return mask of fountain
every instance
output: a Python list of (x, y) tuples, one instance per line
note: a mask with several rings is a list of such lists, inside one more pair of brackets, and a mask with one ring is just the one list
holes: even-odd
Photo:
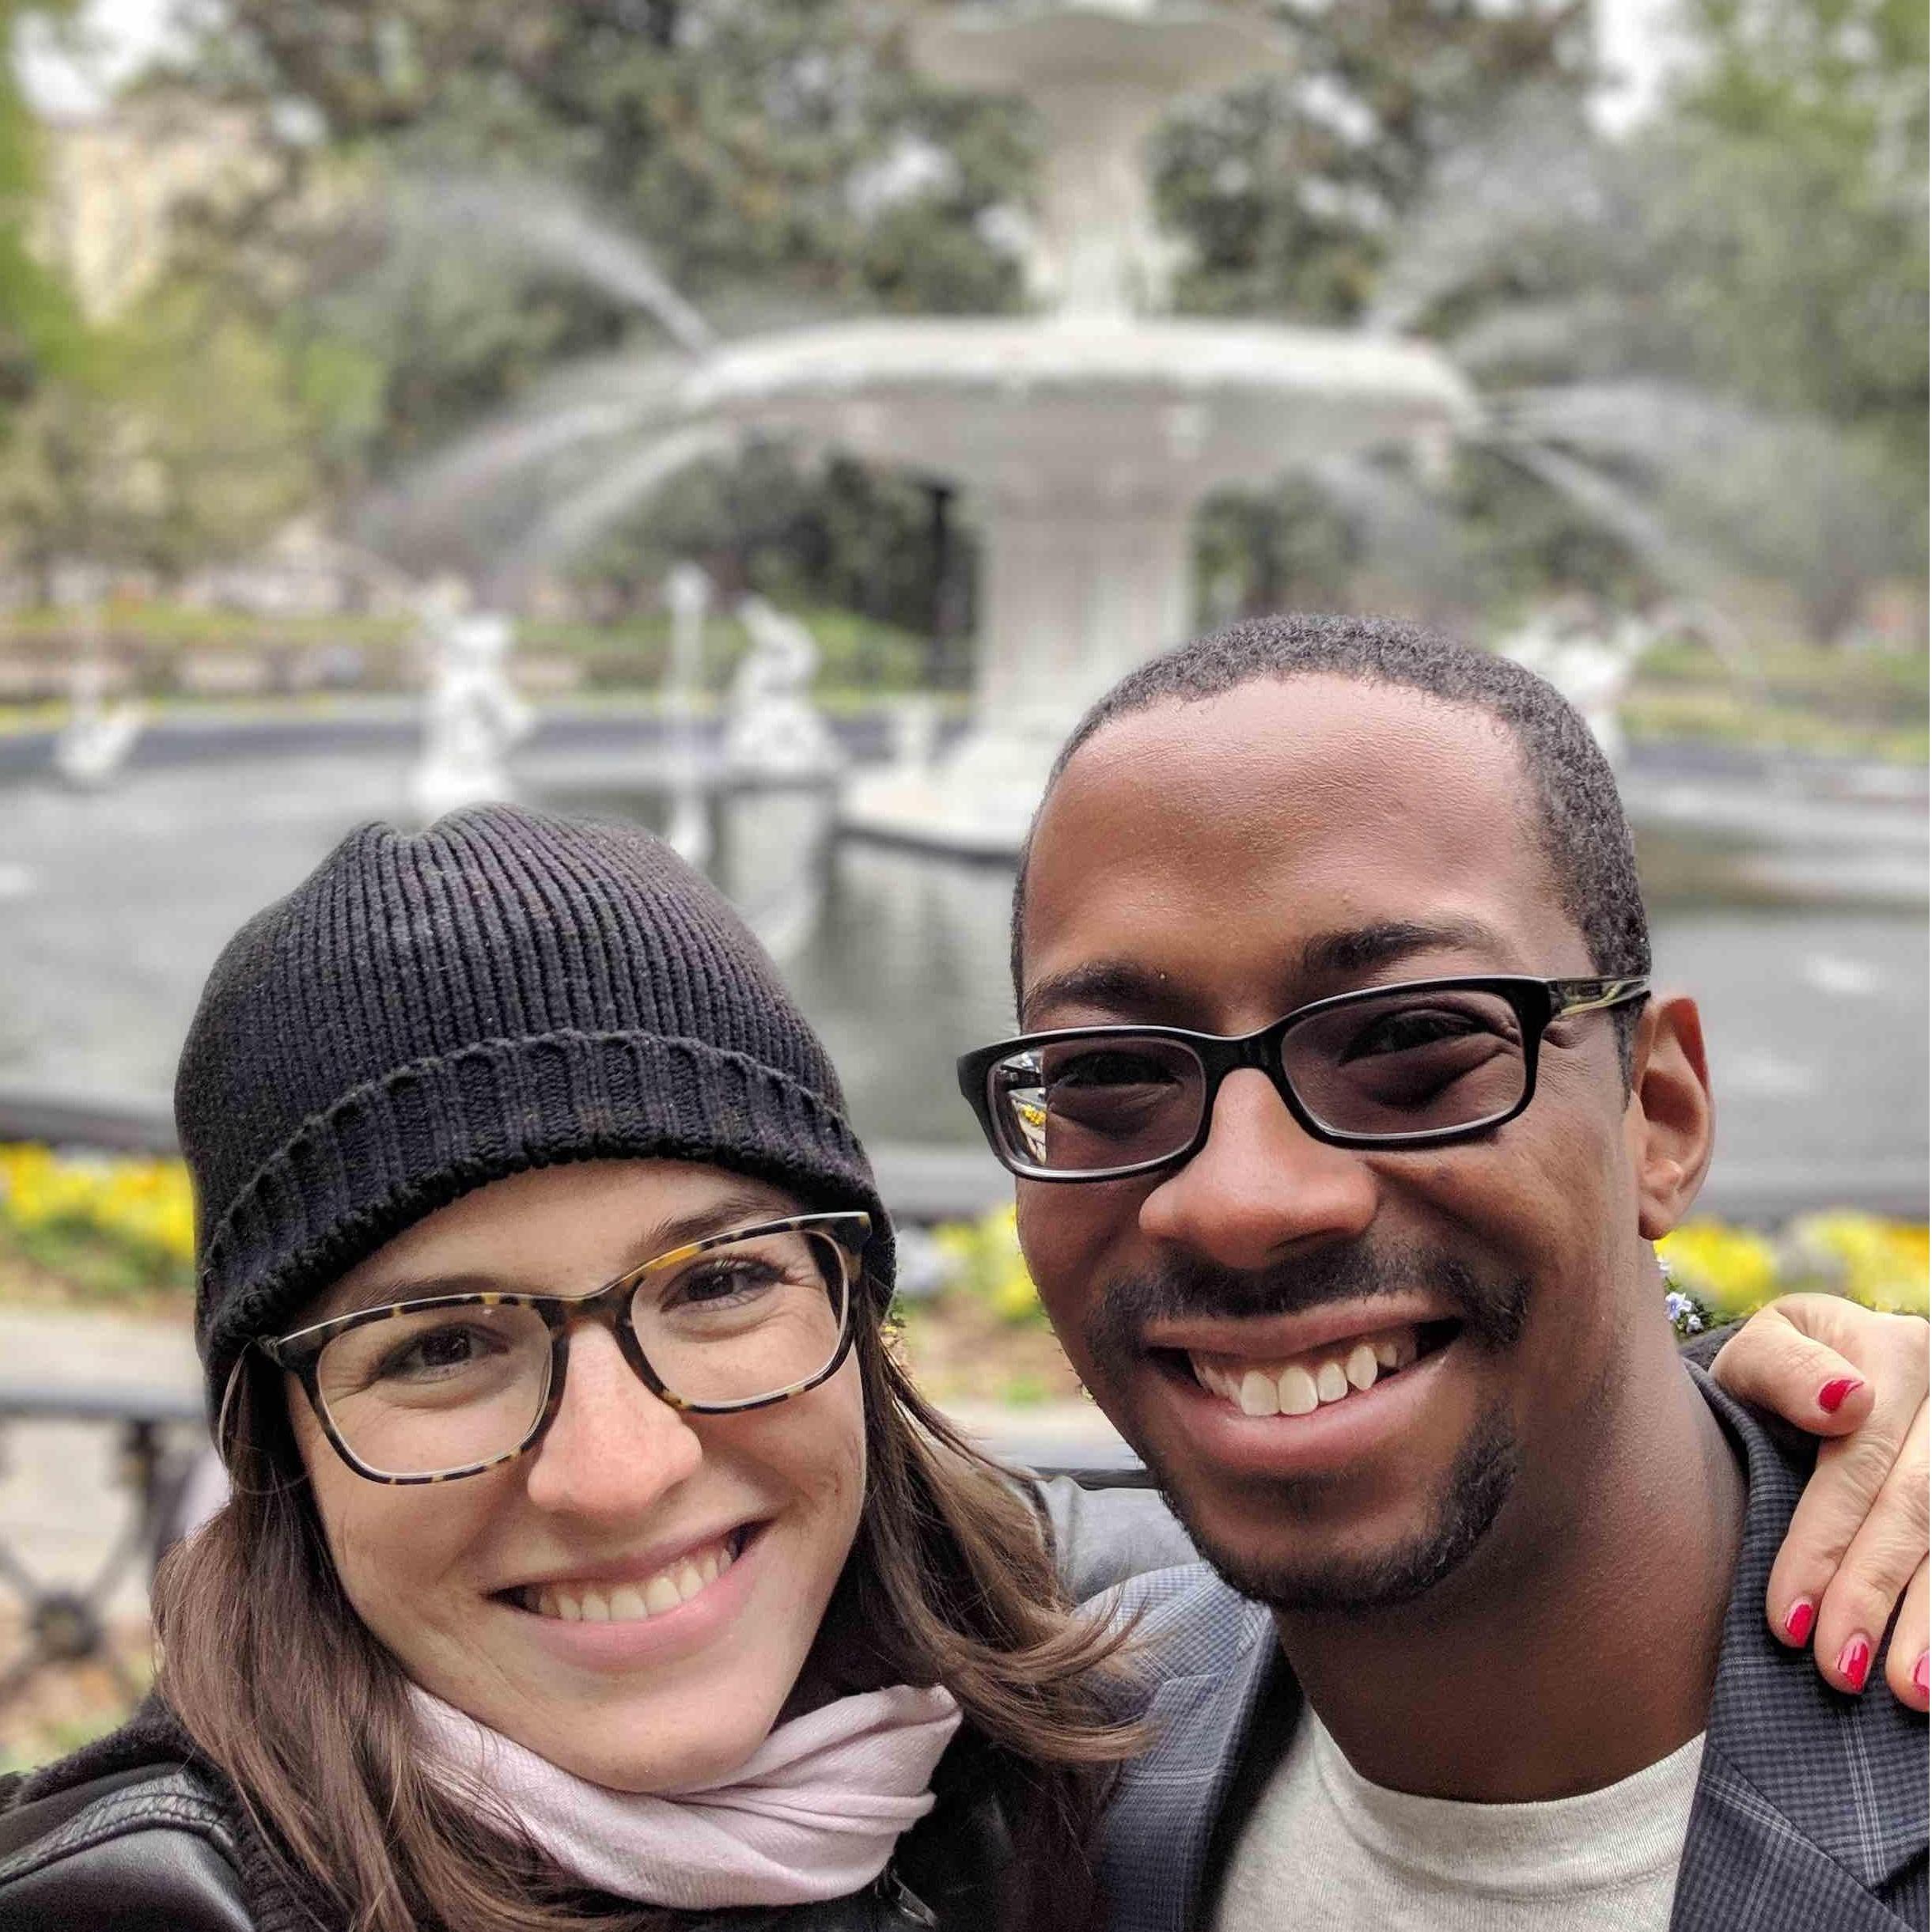
[(70, 718), (56, 738), (52, 754), (55, 767), (66, 783), (78, 790), (91, 790), (104, 787), (124, 766), (146, 719), (144, 708), (138, 699), (127, 699), (111, 707), (105, 702), (108, 680), (104, 665), (91, 656), (76, 663), (70, 683), (71, 710)]
[(669, 738), (668, 781), (671, 809), (665, 836), (667, 843), (691, 866), (703, 868), (710, 858), (713, 841), (707, 797), (702, 780), (696, 735), (695, 696), (699, 677), (704, 619), (712, 597), (712, 581), (699, 566), (684, 560), (667, 573), (664, 593), (672, 616), (669, 650), (661, 699)]
[(1513, 632), (1497, 642), (1494, 650), (1552, 684), (1585, 720), (1612, 767), (1623, 764), (1626, 748), (1618, 708), (1642, 656), (1664, 631), (1662, 624), (1645, 614), (1625, 613), (1613, 623), (1605, 621), (1588, 599), (1556, 600), (1531, 612)]
[(1044, 313), (1025, 319), (892, 319), (797, 330), (720, 346), (692, 366), (680, 400), (688, 415), (940, 475), (962, 487), (983, 553), (977, 686), (969, 732), (941, 761), (854, 775), (843, 811), (846, 830), (964, 854), (1009, 856), (1022, 839), (1053, 753), (1082, 708), (1124, 672), (1187, 634), (1192, 616), (1190, 527), (1201, 498), (1222, 485), (1266, 481), (1293, 464), (1451, 432), (1474, 415), (1474, 402), (1453, 366), (1426, 344), (1308, 328), (1166, 317), (1172, 259), (1155, 225), (1139, 149), (1161, 112), (1178, 96), (1218, 89), (1284, 63), (1283, 49), (1260, 24), (1209, 6), (1154, 7), (1146, 0), (1057, 0), (1034, 8), (953, 9), (914, 23), (911, 56), (925, 73), (949, 85), (1021, 93), (1038, 110), (1045, 148), (1028, 279)]
[(824, 782), (843, 768), (844, 756), (809, 695), (820, 653), (805, 624), (754, 595), (741, 600), (737, 612), (751, 643), (733, 677), (728, 701), (724, 756), (726, 775), (737, 782), (787, 787)]
[[(892, 317), (721, 337), (676, 292), (635, 241), (545, 191), (483, 186), (438, 197), (434, 204), (651, 315), (672, 347), (631, 346), (558, 370), (517, 414), (468, 438), (382, 502), (370, 521), (394, 542), (415, 522), (500, 508), (510, 485), (547, 467), (554, 476), (521, 541), (483, 543), (503, 585), (566, 559), (689, 464), (765, 436), (914, 472), (957, 494), (976, 526), (980, 566), (975, 691), (964, 736), (944, 744), (931, 709), (895, 713), (892, 758), (846, 778), (842, 829), (929, 850), (998, 859), (1016, 854), (1057, 747), (1082, 708), (1121, 675), (1195, 628), (1190, 547), (1195, 512), (1209, 492), (1301, 472), (1347, 514), (1395, 579), (1438, 591), (1462, 570), (1441, 484), (1455, 448), (1480, 445), (1559, 494), (1629, 547), (1669, 593), (1709, 612), (1701, 630), (1741, 680), (1756, 676), (1719, 614), (1725, 571), (1623, 476), (1667, 478), (1673, 463), (1746, 447), (1737, 411), (1655, 383), (1589, 381), (1496, 390), (1507, 343), (1479, 325), (1444, 349), (1400, 335), (1441, 300), (1491, 226), (1521, 225), (1521, 210), (1454, 170), (1392, 259), (1365, 326), (1346, 331), (1168, 315), (1175, 258), (1156, 226), (1140, 149), (1169, 102), (1285, 66), (1284, 48), (1261, 20), (1203, 0), (1017, 0), (924, 10), (906, 28), (914, 63), (944, 85), (1017, 93), (1036, 108), (1044, 151), (1025, 267), (1037, 313), (1026, 317)], [(1605, 737), (1637, 635), (1557, 643), (1533, 630), (1516, 645), (1575, 688)], [(734, 728), (732, 768), (741, 777), (832, 760), (776, 724), (757, 741)], [(1560, 138), (1533, 171), (1532, 204), (1553, 195), (1564, 220), (1596, 219)], [(747, 667), (741, 702), (815, 647), (771, 628), (787, 620), (756, 606), (771, 649)], [(1493, 388), (1480, 397), (1464, 371), (1487, 372)], [(1514, 322), (1551, 329), (1532, 304)]]
[(510, 619), (500, 613), (472, 609), (461, 580), (446, 578), (434, 585), (422, 600), (420, 638), (431, 660), (420, 756), (409, 779), (411, 801), (426, 823), (462, 805), (510, 797), (503, 756), (532, 728), (530, 711), (509, 681), (505, 665), (514, 639)]

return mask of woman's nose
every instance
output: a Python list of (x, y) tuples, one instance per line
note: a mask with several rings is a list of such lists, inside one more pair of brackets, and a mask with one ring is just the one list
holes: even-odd
[(561, 1404), (547, 1430), (529, 1458), (525, 1486), (530, 1501), (539, 1508), (582, 1516), (621, 1518), (647, 1506), (696, 1471), (703, 1458), (703, 1443), (688, 1419), (649, 1389), (625, 1360), (612, 1335), (587, 1325), (572, 1334)]
[(1264, 1074), (1245, 1068), (1229, 1074), (1217, 1096), (1207, 1140), (1192, 1157), (1142, 1199), (1139, 1218), (1142, 1233), (1231, 1270), (1251, 1271), (1267, 1267), (1294, 1248), (1360, 1236), (1375, 1217), (1379, 1191), (1373, 1170), (1358, 1154), (1316, 1141), (1301, 1127)]

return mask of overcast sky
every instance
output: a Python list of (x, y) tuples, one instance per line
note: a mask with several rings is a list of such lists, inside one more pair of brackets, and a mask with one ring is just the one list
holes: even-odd
[[(85, 0), (81, 16), (85, 52), (78, 58), (64, 52), (31, 20), (24, 41), (21, 73), (30, 98), (46, 114), (66, 116), (87, 113), (165, 42), (181, 9), (181, 0)], [(1652, 99), (1672, 57), (1668, 22), (1673, 0), (1596, 0), (1601, 44), (1606, 69), (1623, 79), (1599, 101), (1600, 117), (1614, 129), (1638, 117)]]

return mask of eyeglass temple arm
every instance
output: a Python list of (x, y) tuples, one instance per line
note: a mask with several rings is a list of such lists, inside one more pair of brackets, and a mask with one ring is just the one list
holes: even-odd
[(1551, 982), (1551, 987), (1556, 1002), (1551, 1016), (1552, 1020), (1578, 1015), (1626, 1003), (1648, 994), (1650, 986), (1646, 975), (1627, 977)]

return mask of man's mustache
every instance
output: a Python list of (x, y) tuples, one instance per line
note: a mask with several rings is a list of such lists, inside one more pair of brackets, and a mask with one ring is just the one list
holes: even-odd
[(1462, 1260), (1422, 1248), (1359, 1243), (1323, 1249), (1255, 1271), (1229, 1271), (1194, 1256), (1176, 1255), (1156, 1269), (1108, 1284), (1085, 1324), (1085, 1339), (1095, 1360), (1119, 1366), (1142, 1351), (1142, 1335), (1150, 1323), (1201, 1316), (1241, 1319), (1295, 1313), (1334, 1302), (1392, 1297), (1424, 1288), (1448, 1300), (1468, 1338), (1487, 1349), (1504, 1349), (1520, 1339), (1527, 1318), (1531, 1287), (1526, 1277), (1480, 1276)]

